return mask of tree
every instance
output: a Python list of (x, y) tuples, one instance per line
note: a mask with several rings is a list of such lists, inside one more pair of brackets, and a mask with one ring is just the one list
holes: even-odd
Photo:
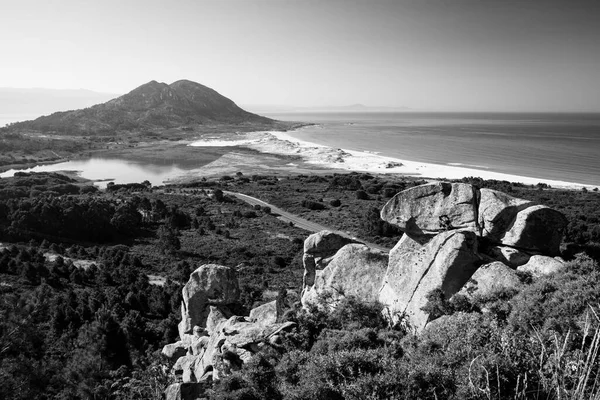
[(178, 235), (178, 231), (175, 229), (167, 227), (163, 225), (158, 229), (157, 233), (159, 241), (159, 246), (165, 254), (172, 254), (176, 251), (180, 249), (181, 245)]

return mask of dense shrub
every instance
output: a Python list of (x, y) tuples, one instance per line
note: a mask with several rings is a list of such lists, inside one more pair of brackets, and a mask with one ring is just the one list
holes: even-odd
[(361, 190), (357, 190), (355, 193), (357, 199), (360, 200), (368, 200), (369, 198), (369, 196), (365, 191)]
[(306, 199), (304, 200), (303, 200), (301, 204), (302, 206), (311, 210), (322, 210), (326, 209), (326, 205), (320, 202), (312, 200)]
[(354, 174), (350, 174), (342, 175), (335, 174), (329, 183), (329, 188), (335, 188), (345, 190), (350, 190), (355, 191), (363, 188), (363, 187), (358, 176)]

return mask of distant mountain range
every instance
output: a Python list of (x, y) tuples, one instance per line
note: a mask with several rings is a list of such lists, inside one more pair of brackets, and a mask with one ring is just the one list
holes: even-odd
[(291, 113), (298, 112), (296, 113), (311, 112), (394, 112), (411, 111), (411, 109), (407, 107), (368, 106), (361, 104), (351, 104), (353, 105), (337, 106), (320, 106), (308, 107), (290, 106), (268, 105), (245, 105), (244, 107), (253, 111), (253, 112), (268, 113)]
[(119, 131), (128, 131), (149, 130), (180, 127), (191, 127), (199, 125), (234, 124), (256, 124), (267, 125), (276, 121), (246, 111), (237, 106), (234, 102), (211, 89), (198, 83), (187, 80), (180, 80), (169, 85), (153, 81), (145, 84), (124, 95), (91, 107), (72, 111), (58, 112), (29, 121), (12, 124), (10, 129), (20, 129), (67, 134), (98, 134)]

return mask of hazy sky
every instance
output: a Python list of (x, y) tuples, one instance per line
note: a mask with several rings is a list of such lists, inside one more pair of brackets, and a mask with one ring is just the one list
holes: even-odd
[(151, 80), (170, 83), (179, 79), (190, 79), (211, 87), (240, 104), (257, 104), (315, 106), (361, 103), (376, 106), (404, 106), (419, 110), (480, 110), (600, 111), (600, 0), (397, 0), (393, 1), (291, 0), (142, 0), (0, 0), (0, 87), (85, 88), (97, 91), (123, 93)]

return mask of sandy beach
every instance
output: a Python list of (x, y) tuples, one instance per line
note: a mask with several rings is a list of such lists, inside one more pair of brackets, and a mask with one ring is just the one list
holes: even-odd
[[(459, 179), (472, 176), (486, 179), (503, 180), (531, 185), (544, 183), (555, 188), (580, 189), (584, 187), (591, 190), (596, 186), (570, 182), (507, 174), (484, 169), (462, 166), (457, 163), (453, 165), (447, 165), (419, 162), (382, 156), (373, 152), (363, 152), (325, 146), (301, 140), (294, 137), (294, 131), (280, 132), (270, 131), (248, 133), (234, 140), (225, 140), (218, 138), (195, 141), (189, 145), (193, 147), (231, 146), (246, 147), (264, 153), (299, 157), (307, 164), (326, 169), (352, 171), (382, 174), (399, 174), (427, 179)], [(211, 167), (210, 163), (205, 167)]]

